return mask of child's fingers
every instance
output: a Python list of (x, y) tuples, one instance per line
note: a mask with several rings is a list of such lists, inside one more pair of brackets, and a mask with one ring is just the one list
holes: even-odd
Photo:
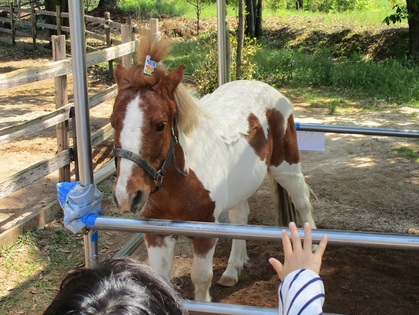
[(294, 251), (301, 250), (301, 241), (296, 224), (294, 222), (290, 222), (289, 226), (291, 233), (292, 247), (293, 245)]
[(312, 231), (310, 223), (306, 222), (305, 224), (304, 222), (304, 249), (307, 250), (311, 251), (312, 249)]
[(284, 252), (284, 256), (288, 256), (287, 255), (292, 253), (292, 246), (286, 230), (282, 230), (281, 234), (283, 247)]
[(316, 255), (320, 255), (320, 257), (322, 257), (326, 249), (328, 240), (326, 235), (325, 233), (322, 237), (317, 249), (315, 253)]
[(283, 266), (281, 262), (274, 258), (269, 258), (269, 262), (275, 270), (277, 273), (280, 279), (283, 280)]

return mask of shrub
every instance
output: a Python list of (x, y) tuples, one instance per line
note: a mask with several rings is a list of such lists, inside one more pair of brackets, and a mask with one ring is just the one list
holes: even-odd
[[(200, 96), (213, 92), (218, 86), (218, 55), (217, 40), (215, 37), (211, 37), (198, 42), (197, 53), (198, 61), (193, 76), (194, 80), (198, 87), (198, 93)], [(254, 79), (256, 71), (256, 63), (254, 63), (253, 59), (257, 52), (261, 49), (260, 45), (256, 43), (256, 39), (246, 38), (244, 44), (242, 55), (242, 72), (240, 77), (236, 77), (236, 61), (237, 39), (234, 35), (230, 34), (231, 60), (230, 66), (231, 80), (245, 79), (250, 80)]]
[(256, 56), (255, 61), (258, 65), (260, 79), (276, 87), (290, 86), (297, 87), (311, 86), (316, 87), (329, 87), (355, 91), (372, 97), (383, 98), (392, 103), (408, 102), (417, 102), (419, 98), (419, 70), (418, 66), (407, 61), (391, 60), (381, 63), (356, 57), (338, 60), (334, 60), (328, 55), (321, 54), (312, 56), (290, 50), (264, 50)]
[(139, 0), (120, 0), (119, 8), (125, 11), (136, 12), (141, 15), (154, 16), (178, 16), (184, 14), (186, 11), (186, 5), (175, 1), (167, 1)]
[[(372, 0), (305, 0), (304, 2), (303, 9), (311, 11), (330, 12), (341, 12), (357, 10), (363, 10), (370, 9), (375, 1)], [(267, 0), (267, 7), (272, 10), (285, 9), (292, 9), (296, 7), (296, 0)]]

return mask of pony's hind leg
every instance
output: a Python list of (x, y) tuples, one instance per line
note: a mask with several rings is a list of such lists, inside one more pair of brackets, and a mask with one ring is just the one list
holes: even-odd
[(172, 236), (163, 236), (159, 235), (145, 234), (144, 237), (147, 249), (149, 261), (150, 266), (168, 280), (170, 280), (171, 276), (172, 269), (174, 256), (174, 250), (176, 243), (177, 239)]
[(306, 183), (302, 173), (300, 163), (290, 164), (284, 161), (277, 167), (273, 166), (269, 167), (269, 173), (287, 192), (291, 199), (297, 211), (298, 216), (302, 223), (307, 222), (311, 224), (312, 228), (317, 228), (313, 218), (312, 213), (313, 208), (309, 198), (310, 194), (308, 185)]
[(201, 238), (190, 238), (192, 245), (193, 252), (194, 258), (191, 269), (191, 278), (195, 288), (195, 300), (200, 301), (211, 302), (211, 297), (209, 291), (213, 275), (213, 258), (216, 242), (217, 244), (217, 239)]
[[(239, 276), (245, 264), (247, 263), (248, 259), (245, 240), (233, 239), (232, 242), (232, 246), (228, 262), (228, 266), (217, 283), (223, 286), (233, 286), (237, 284)], [(233, 224), (241, 224), (243, 225), (248, 223), (249, 208), (247, 200), (244, 200), (239, 206), (234, 208), (229, 211), (230, 222)]]

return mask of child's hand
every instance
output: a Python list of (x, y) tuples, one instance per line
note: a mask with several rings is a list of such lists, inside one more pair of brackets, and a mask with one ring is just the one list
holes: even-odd
[(300, 269), (307, 269), (312, 270), (319, 274), (322, 261), (322, 257), (325, 251), (327, 244), (327, 236), (323, 235), (320, 243), (317, 249), (313, 254), (312, 249), (312, 240), (311, 227), (309, 223), (304, 223), (304, 241), (302, 246), (295, 222), (291, 222), (289, 226), (291, 233), (292, 244), (285, 230), (282, 231), (282, 240), (284, 251), (284, 264), (274, 258), (270, 258), (269, 261), (278, 274), (279, 278), (283, 281), (286, 276), (293, 271)]

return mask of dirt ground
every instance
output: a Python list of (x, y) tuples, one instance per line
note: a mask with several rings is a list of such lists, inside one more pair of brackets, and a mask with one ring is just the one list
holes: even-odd
[[(313, 198), (314, 216), (319, 228), (328, 229), (411, 234), (419, 234), (419, 171), (418, 162), (399, 153), (401, 147), (410, 147), (419, 152), (419, 143), (417, 139), (337, 134), (328, 133), (326, 137), (326, 150), (322, 152), (316, 151), (302, 151), (302, 165), (306, 180), (318, 198)], [(326, 290), (325, 312), (345, 314), (416, 314), (419, 308), (419, 271), (417, 267), (419, 259), (419, 251), (393, 250), (329, 246), (325, 254), (322, 272)], [(267, 259), (272, 256), (283, 258), (280, 243), (248, 241), (249, 264), (244, 270), (237, 285), (233, 288), (225, 288), (214, 285), (211, 290), (213, 301), (226, 303), (268, 307), (276, 307), (279, 281)], [(350, 125), (405, 129), (419, 129), (419, 108), (393, 108), (370, 112), (352, 109), (338, 108), (334, 115), (328, 115), (327, 106), (314, 107), (298, 96), (281, 91), (294, 102), (296, 121), (337, 125)], [(0, 91), (0, 128), (21, 122), (53, 109), (53, 99), (52, 80), (42, 85), (36, 84)], [(45, 179), (0, 201), (1, 228), (2, 232), (39, 206), (44, 207), (55, 199), (56, 173)], [(2, 161), (1, 178), (5, 178), (26, 166), (53, 155), (55, 151), (54, 131), (50, 130), (39, 136), (0, 146)], [(173, 282), (184, 298), (193, 299), (193, 288), (189, 275), (192, 254), (186, 241), (182, 240), (177, 248)], [(251, 209), (250, 224), (272, 225), (272, 217), (269, 190), (265, 183), (249, 201)], [(220, 276), (227, 263), (230, 245), (230, 240), (219, 240), (214, 260), (214, 284)], [(21, 67), (15, 60), (19, 52), (9, 52), (0, 42), (0, 72), (6, 72)], [(111, 106), (111, 101), (92, 113), (91, 121), (93, 129), (108, 120)], [(116, 252), (126, 235), (117, 241), (113, 233), (106, 233), (113, 242), (107, 241), (109, 252)], [(103, 146), (95, 151), (95, 158), (103, 161), (110, 156), (110, 147)], [(115, 214), (115, 209), (108, 199), (103, 204), (105, 214)], [(99, 90), (106, 85), (93, 74), (89, 77), (98, 82), (90, 87)], [(47, 57), (40, 52), (34, 63), (48, 62)], [(135, 252), (135, 257), (146, 259), (145, 252)], [(22, 55), (22, 61), (29, 56)]]

